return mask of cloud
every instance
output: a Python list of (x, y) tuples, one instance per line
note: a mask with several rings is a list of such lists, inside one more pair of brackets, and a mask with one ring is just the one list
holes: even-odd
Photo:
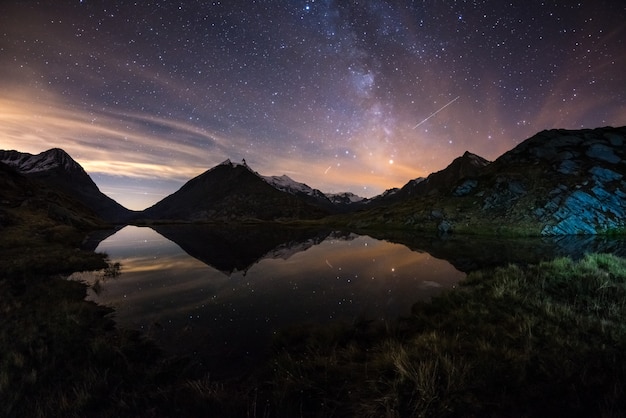
[(198, 174), (209, 165), (221, 161), (234, 140), (182, 122), (138, 113), (129, 113), (85, 110), (65, 105), (61, 98), (45, 95), (35, 101), (30, 93), (22, 91), (18, 94), (8, 94), (0, 98), (0, 132), (3, 148), (14, 149), (24, 152), (37, 153), (53, 147), (63, 148), (78, 161), (88, 172), (139, 178), (154, 177), (176, 178), (181, 179)]

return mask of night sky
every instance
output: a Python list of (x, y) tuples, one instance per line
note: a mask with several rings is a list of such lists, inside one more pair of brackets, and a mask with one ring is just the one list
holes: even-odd
[(4, 1), (0, 5), (0, 148), (37, 153), (56, 146), (65, 149), (87, 170), (101, 190), (129, 208), (143, 209), (178, 189), (184, 182), (228, 158), (236, 162), (244, 158), (251, 167), (263, 175), (286, 175), (326, 192), (350, 191), (368, 197), (441, 169), (467, 150), (492, 160), (540, 130), (554, 128), (575, 129), (626, 125), (626, 2), (622, 0), (499, 1), (495, 0), (335, 1), (331, 0), (185, 1)]

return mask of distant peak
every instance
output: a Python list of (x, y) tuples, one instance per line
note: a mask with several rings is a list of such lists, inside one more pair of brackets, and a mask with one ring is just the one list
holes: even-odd
[(461, 160), (469, 160), (470, 162), (479, 166), (483, 166), (489, 164), (489, 161), (478, 155), (470, 152), (469, 151), (465, 151), (465, 153), (458, 159)]
[(233, 162), (231, 159), (226, 159), (226, 160), (219, 164), (218, 163), (219, 166), (224, 165), (233, 167), (242, 166), (248, 168), (249, 168), (245, 159), (242, 159), (240, 163)]
[(41, 160), (51, 160), (58, 163), (58, 165), (62, 167), (67, 170), (72, 170), (81, 166), (64, 150), (60, 148), (52, 148), (40, 154), (40, 155), (48, 157)]
[(52, 154), (65, 155), (69, 156), (69, 154), (67, 154), (67, 152), (60, 148), (52, 148), (43, 152), (47, 154)]
[(36, 155), (14, 151), (3, 151), (0, 159), (7, 164), (12, 166), (22, 173), (30, 173), (43, 172), (59, 168), (69, 172), (83, 169), (65, 150), (58, 148), (53, 148)]

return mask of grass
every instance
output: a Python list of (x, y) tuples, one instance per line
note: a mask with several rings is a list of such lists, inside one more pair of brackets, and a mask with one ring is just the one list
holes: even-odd
[(324, 330), (307, 330), (310, 336), (303, 342), (301, 336), (294, 336), (295, 343), (281, 339), (272, 380), (294, 414), (299, 409), (310, 411), (306, 416), (375, 416), (394, 417), (417, 416), (616, 416), (626, 408), (626, 401), (621, 395), (626, 387), (626, 362), (622, 354), (626, 346), (626, 260), (605, 254), (594, 254), (576, 262), (566, 258), (525, 268), (511, 266), (470, 274), (461, 289), (449, 292), (427, 303), (415, 304), (411, 316), (390, 324), (370, 324), (366, 330), (349, 327), (332, 337)]

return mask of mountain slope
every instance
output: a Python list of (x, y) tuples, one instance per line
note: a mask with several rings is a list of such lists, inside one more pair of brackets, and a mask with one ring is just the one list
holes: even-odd
[(466, 151), (463, 155), (455, 159), (444, 169), (431, 174), (426, 178), (420, 178), (410, 181), (397, 192), (393, 197), (397, 199), (420, 196), (438, 193), (447, 193), (462, 179), (476, 175), (483, 167), (487, 166), (490, 162), (483, 158), (475, 154)]
[(497, 213), (506, 211), (508, 218), (517, 218), (522, 222), (539, 223), (542, 235), (592, 234), (608, 232), (623, 232), (626, 228), (626, 127), (616, 128), (606, 127), (594, 129), (572, 130), (556, 129), (540, 132), (498, 158), (486, 172), (483, 180), (477, 184), (477, 193), (484, 189), (482, 208), (485, 213)]
[[(543, 131), (523, 142), (488, 165), (471, 168), (471, 174), (459, 168), (454, 177), (438, 176), (437, 183), (446, 187), (436, 187), (437, 193), (422, 189), (419, 197), (404, 198), (357, 215), (347, 222), (356, 227), (390, 226), (448, 233), (452, 231), (479, 234), (533, 235), (566, 235), (577, 234), (622, 233), (626, 231), (626, 127), (616, 128), (607, 127), (595, 129)], [(413, 186), (414, 190), (421, 189), (423, 181)], [(441, 171), (428, 177), (433, 178)]]
[(9, 165), (0, 162), (0, 231), (6, 232), (5, 228), (33, 228), (41, 233), (62, 224), (78, 228), (86, 229), (102, 227), (103, 223), (94, 212), (76, 200), (57, 190), (22, 174)]
[(286, 175), (280, 176), (261, 176), (262, 179), (278, 190), (288, 193), (297, 197), (314, 206), (322, 208), (329, 211), (333, 211), (335, 208), (334, 202), (331, 201), (328, 196), (319, 190), (311, 187), (304, 183), (297, 182)]
[(489, 164), (488, 160), (467, 151), (463, 155), (455, 159), (444, 169), (431, 174), (425, 178), (421, 177), (409, 181), (401, 189), (391, 189), (382, 194), (360, 204), (360, 208), (367, 207), (373, 207), (384, 206), (412, 199), (425, 197), (431, 195), (448, 193), (460, 180), (476, 175), (481, 169)]
[(326, 194), (326, 196), (333, 204), (337, 205), (341, 205), (348, 206), (358, 204), (368, 200), (367, 199), (350, 192), (345, 192), (339, 193)]
[(223, 163), (190, 180), (177, 191), (141, 213), (141, 217), (148, 219), (196, 221), (210, 221), (249, 220), (309, 219), (320, 218), (328, 213), (324, 210), (314, 207), (295, 196), (277, 189), (268, 183), (244, 164), (236, 164), (228, 160)]
[(132, 212), (102, 193), (97, 186), (81, 166), (64, 151), (58, 148), (54, 148), (36, 155), (14, 151), (0, 151), (0, 161), (10, 166), (27, 177), (35, 179), (74, 198), (92, 210), (106, 222), (122, 222), (130, 218)]

